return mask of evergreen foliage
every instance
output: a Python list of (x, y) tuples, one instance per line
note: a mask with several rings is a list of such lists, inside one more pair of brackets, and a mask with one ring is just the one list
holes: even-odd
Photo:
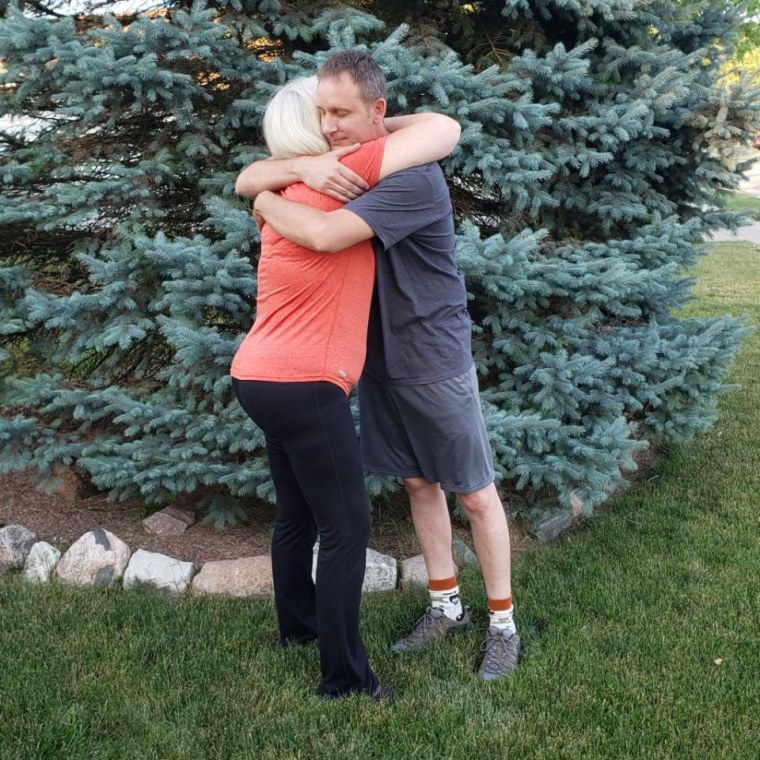
[[(735, 187), (747, 157), (740, 145), (759, 130), (757, 98), (742, 81), (721, 89), (719, 67), (742, 16), (733, 2), (679, 3), (666, 0), (509, 0), (502, 2), (357, 2), (328, 9), (318, 3), (241, 0), (171, 4), (158, 11), (116, 16), (11, 0), (0, 23), (0, 236), (0, 346), (3, 371), (0, 469), (33, 467), (44, 484), (54, 479), (57, 466), (73, 467), (114, 498), (137, 496), (154, 505), (201, 488), (214, 521), (240, 518), (245, 499), (273, 497), (261, 437), (233, 398), (227, 372), (232, 355), (253, 319), (259, 235), (246, 204), (233, 193), (234, 178), (245, 165), (266, 155), (259, 127), (266, 101), (279, 83), (314, 69), (332, 50), (366, 44), (389, 75), (389, 112), (431, 108), (451, 114), (464, 126), (460, 146), (445, 163), (458, 222), (458, 259), (468, 284), (484, 410), (501, 480), (512, 508), (532, 511), (552, 502), (569, 507), (575, 493), (591, 510), (634, 465), (633, 453), (650, 443), (684, 439), (709, 425), (744, 328), (731, 318), (683, 319), (677, 315), (693, 284), (683, 273), (703, 251), (701, 242), (713, 228), (736, 225), (738, 217), (713, 205), (719, 194)], [(373, 496), (394, 487), (384, 478), (370, 478)]]

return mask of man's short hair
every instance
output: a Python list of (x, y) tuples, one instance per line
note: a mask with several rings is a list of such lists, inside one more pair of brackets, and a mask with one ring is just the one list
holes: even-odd
[(367, 53), (356, 50), (347, 50), (333, 54), (320, 68), (317, 73), (318, 79), (339, 77), (344, 72), (350, 74), (357, 84), (362, 97), (365, 101), (373, 103), (380, 98), (386, 99), (386, 83), (385, 76), (379, 66)]

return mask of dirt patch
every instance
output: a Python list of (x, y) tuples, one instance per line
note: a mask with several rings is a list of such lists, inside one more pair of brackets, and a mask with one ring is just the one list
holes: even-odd
[[(202, 525), (203, 514), (196, 515), (196, 523), (180, 536), (154, 536), (143, 531), (142, 520), (150, 513), (138, 500), (117, 503), (109, 502), (105, 495), (77, 496), (75, 485), (64, 480), (62, 487), (52, 495), (36, 490), (32, 474), (22, 472), (0, 476), (0, 524), (18, 523), (37, 533), (40, 538), (64, 551), (83, 534), (96, 528), (103, 528), (110, 531), (127, 543), (133, 551), (140, 548), (164, 554), (200, 565), (209, 560), (231, 559), (267, 553), (274, 510), (272, 505), (262, 504), (251, 510), (249, 522), (220, 530), (211, 525)], [(191, 499), (177, 500), (177, 505), (194, 511)]]
[[(249, 521), (221, 529), (202, 523), (204, 515), (195, 509), (193, 496), (187, 495), (177, 499), (176, 506), (196, 511), (196, 523), (180, 536), (154, 536), (143, 531), (142, 520), (151, 512), (137, 500), (113, 503), (103, 494), (85, 495), (75, 477), (63, 474), (61, 487), (53, 494), (41, 493), (35, 486), (34, 475), (26, 471), (0, 475), (0, 526), (17, 523), (37, 533), (39, 538), (64, 551), (83, 534), (96, 528), (104, 528), (125, 541), (133, 551), (140, 549), (161, 553), (199, 566), (208, 561), (268, 554), (274, 518), (274, 506), (262, 501), (251, 502), (248, 506)], [(405, 497), (400, 494), (391, 503), (375, 510), (370, 545), (375, 550), (403, 559), (420, 553)], [(513, 556), (533, 543), (520, 525), (510, 525)], [(471, 534), (468, 527), (454, 519), (454, 532), (472, 548)]]

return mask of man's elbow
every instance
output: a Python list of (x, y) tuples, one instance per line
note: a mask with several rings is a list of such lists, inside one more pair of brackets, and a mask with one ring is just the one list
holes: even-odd
[[(311, 209), (308, 214), (303, 215), (298, 221), (298, 226), (292, 229), (294, 235), (293, 239), (301, 245), (314, 251), (322, 253), (333, 253), (344, 250), (371, 238), (373, 234), (371, 229), (362, 222), (357, 223), (356, 218), (346, 210), (341, 209), (329, 212), (325, 211), (318, 211)], [(296, 212), (288, 215), (293, 221), (298, 218)], [(277, 230), (277, 222), (273, 225)]]
[(324, 218), (320, 219), (318, 223), (313, 223), (309, 225), (301, 231), (302, 243), (305, 247), (320, 253), (334, 253), (349, 247), (351, 243), (345, 239), (344, 235), (333, 219), (332, 221), (327, 213)]
[(346, 247), (341, 242), (330, 230), (319, 230), (308, 237), (307, 247), (319, 253), (334, 253)]
[(461, 135), (461, 126), (456, 120), (450, 119), (450, 123), (447, 125), (448, 129), (448, 133), (451, 145), (450, 150), (453, 150), (459, 142)]

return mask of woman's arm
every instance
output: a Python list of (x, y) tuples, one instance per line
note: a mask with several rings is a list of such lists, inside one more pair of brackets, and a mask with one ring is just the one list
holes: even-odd
[[(375, 234), (368, 224), (350, 210), (342, 209), (327, 212), (285, 199), (272, 192), (262, 192), (255, 198), (254, 213), (260, 226), (264, 219), (282, 236), (304, 247), (321, 252), (334, 252), (371, 238)], [(423, 113), (385, 119), (385, 127), (390, 133), (386, 139), (379, 177), (383, 177), (403, 169), (435, 161), (446, 156), (458, 142), (461, 130), (459, 124), (448, 117), (438, 114)]]
[(319, 156), (307, 156), (285, 159), (263, 159), (255, 162), (242, 171), (236, 180), (235, 193), (243, 197), (254, 198), (260, 193), (267, 190), (276, 191), (295, 183), (302, 182), (312, 188), (343, 202), (349, 201), (363, 193), (369, 187), (364, 179), (340, 162), (340, 158), (357, 150), (360, 146), (356, 144), (331, 151)]
[[(338, 149), (322, 155), (277, 160), (267, 159), (255, 162), (242, 171), (237, 180), (235, 190), (238, 195), (252, 199), (265, 190), (276, 191), (296, 182), (303, 182), (314, 189), (345, 202), (357, 197), (369, 188), (367, 183), (338, 159), (357, 150), (358, 144)], [(387, 139), (379, 177), (384, 177), (399, 170), (439, 160), (448, 155), (457, 144), (461, 129), (456, 121), (441, 114), (424, 112), (385, 118), (384, 123), (390, 134)]]
[(397, 171), (439, 160), (449, 155), (458, 142), (461, 132), (461, 127), (455, 120), (445, 115), (428, 112), (384, 118), (384, 126), (390, 133), (386, 140), (379, 178), (381, 179)]

